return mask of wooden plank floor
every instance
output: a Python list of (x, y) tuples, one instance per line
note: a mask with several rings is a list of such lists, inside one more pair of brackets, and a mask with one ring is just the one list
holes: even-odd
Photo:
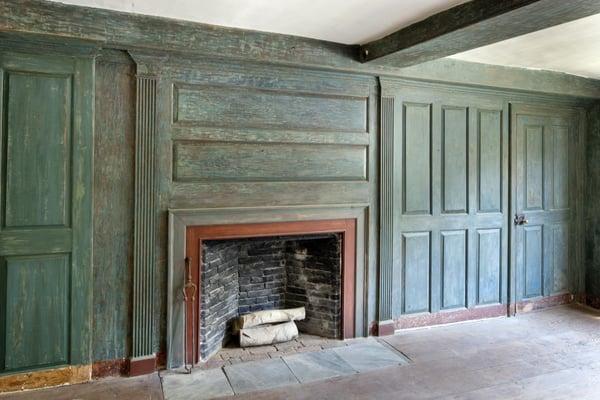
[[(487, 399), (600, 399), (600, 313), (578, 306), (564, 306), (548, 310), (521, 315), (516, 318), (505, 318), (409, 331), (384, 338), (387, 343), (403, 353), (412, 360), (412, 364), (312, 383), (231, 397), (237, 399)], [(11, 399), (78, 399), (89, 400), (113, 398), (140, 399), (157, 399), (160, 382), (156, 375), (138, 379), (114, 379), (67, 387), (1, 396), (0, 400)]]

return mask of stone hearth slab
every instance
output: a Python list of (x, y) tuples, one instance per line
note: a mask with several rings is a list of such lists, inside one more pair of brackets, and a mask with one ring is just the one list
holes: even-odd
[(162, 383), (165, 400), (202, 400), (233, 395), (234, 393), (224, 373), (221, 369), (212, 369), (208, 370), (195, 370), (190, 374), (170, 372), (161, 374)]
[(298, 380), (282, 359), (278, 358), (258, 361), (247, 362), (224, 367), (225, 372), (233, 389), (236, 394), (244, 393), (258, 390), (262, 390), (284, 386), (299, 384)]
[(334, 352), (354, 369), (359, 372), (365, 372), (377, 369), (400, 365), (408, 364), (408, 360), (396, 352), (372, 339), (368, 339), (347, 347), (335, 348), (327, 351)]
[(331, 351), (318, 351), (320, 352), (306, 353), (283, 357), (285, 362), (302, 384), (303, 383), (326, 379), (334, 377), (352, 374), (357, 372), (353, 368), (335, 353)]

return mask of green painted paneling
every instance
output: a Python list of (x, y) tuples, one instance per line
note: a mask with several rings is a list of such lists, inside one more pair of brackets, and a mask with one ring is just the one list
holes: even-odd
[[(394, 120), (403, 122), (395, 125), (395, 137), (402, 138), (401, 147), (394, 149), (395, 172), (392, 189), (396, 197), (406, 202), (394, 201), (392, 219), (382, 220), (383, 232), (393, 227), (395, 237), (403, 238), (401, 242), (394, 238), (393, 288), (390, 294), (393, 306), (392, 319), (400, 319), (404, 314), (470, 309), (478, 305), (507, 302), (508, 238), (508, 208), (507, 185), (508, 159), (502, 149), (508, 145), (508, 131), (502, 121), (507, 109), (502, 97), (465, 91), (459, 92), (445, 87), (435, 88), (401, 81), (385, 80), (382, 96), (392, 96), (401, 106), (395, 107)], [(421, 239), (417, 247), (414, 235)]]
[(542, 231), (543, 227), (539, 226), (529, 226), (525, 227), (522, 239), (523, 241), (523, 274), (522, 279), (524, 280), (523, 285), (523, 298), (528, 298), (537, 297), (542, 295), (543, 271), (543, 235)]
[(553, 151), (553, 208), (558, 209), (569, 208), (569, 153), (563, 149), (569, 149), (569, 132), (568, 127), (562, 126), (553, 126), (553, 144), (552, 142)]
[(585, 149), (586, 168), (585, 207), (585, 290), (589, 297), (589, 302), (600, 308), (600, 200), (600, 156), (600, 101), (587, 110), (587, 133)]
[(96, 84), (94, 158), (94, 231), (93, 254), (93, 360), (108, 360), (128, 357), (130, 353), (132, 293), (133, 221), (134, 202), (133, 198), (135, 126), (135, 85), (134, 68), (130, 59), (117, 54), (112, 58), (110, 53), (101, 55), (96, 65)]
[(477, 295), (476, 304), (480, 305), (500, 303), (502, 296), (500, 291), (503, 289), (502, 282), (502, 265), (501, 261), (502, 253), (502, 245), (501, 247), (502, 238), (500, 229), (479, 229), (477, 232)]
[(457, 231), (441, 231), (442, 254), (441, 258), (442, 276), (442, 285), (441, 308), (444, 309), (466, 307), (467, 257), (467, 230), (459, 230)]
[(6, 317), (7, 322), (5, 339), (6, 353), (4, 369), (10, 370), (67, 363), (69, 358), (69, 317), (70, 299), (69, 292), (70, 272), (68, 255), (49, 255), (33, 257), (6, 257), (5, 285)]
[(91, 196), (93, 88), (93, 62), (91, 58), (82, 58), (0, 52), (1, 134), (1, 152), (3, 156), (0, 191), (3, 221), (0, 227), (0, 256), (4, 272), (0, 275), (3, 299), (1, 350), (4, 358), (0, 361), (2, 371), (25, 370), (42, 366), (64, 364), (86, 364), (90, 362), (91, 282)]
[(302, 130), (331, 131), (339, 130), (359, 132), (367, 132), (367, 98), (360, 98), (320, 95), (316, 93), (294, 93), (245, 87), (210, 86), (187, 86), (175, 85), (174, 102), (174, 123), (179, 124), (196, 124), (206, 126), (230, 126), (234, 127)]
[(442, 146), (443, 190), (443, 201), (442, 211), (445, 213), (466, 213), (468, 209), (467, 201), (468, 197), (468, 118), (466, 108), (443, 108)]
[(174, 147), (174, 181), (180, 182), (201, 181), (286, 181), (366, 180), (367, 168), (367, 146), (286, 144), (247, 144), (239, 143), (175, 142)]
[(497, 212), (501, 211), (502, 193), (502, 157), (503, 153), (501, 112), (495, 111), (480, 110), (478, 113), (478, 123), (477, 130), (479, 167), (478, 170), (478, 199), (480, 212)]
[(68, 226), (70, 205), (69, 196), (71, 128), (71, 77), (36, 74), (23, 72), (7, 72), (5, 79), (7, 100), (5, 110), (6, 116), (6, 162), (5, 211), (4, 226), (12, 228), (34, 226)]
[(570, 232), (568, 224), (558, 224), (553, 227), (552, 234), (552, 246), (553, 252), (552, 257), (553, 263), (552, 267), (553, 275), (553, 282), (552, 293), (561, 293), (568, 292), (570, 289), (571, 272), (569, 269), (569, 240)]
[(427, 104), (421, 104), (405, 103), (404, 107), (403, 134), (403, 190), (404, 197), (403, 213), (408, 214), (429, 214), (431, 209), (431, 106)]
[(404, 280), (403, 312), (407, 314), (425, 312), (430, 311), (429, 287), (431, 262), (430, 251), (431, 241), (429, 232), (416, 232), (414, 233), (404, 233), (402, 237), (403, 239), (403, 250), (404, 258), (403, 262)]
[(522, 192), (525, 197), (525, 209), (530, 210), (541, 209), (544, 207), (543, 203), (544, 181), (543, 166), (544, 162), (543, 153), (543, 127), (539, 126), (527, 126), (525, 129), (525, 176), (524, 189)]
[(578, 114), (568, 109), (528, 106), (515, 106), (513, 118), (514, 152), (514, 173), (516, 178), (514, 184), (515, 214), (523, 214), (529, 223), (515, 228), (515, 264), (517, 299), (527, 299), (569, 292), (578, 292), (580, 286), (579, 281), (580, 272), (578, 242), (570, 238), (577, 233), (579, 205), (578, 200), (576, 159), (579, 151)]

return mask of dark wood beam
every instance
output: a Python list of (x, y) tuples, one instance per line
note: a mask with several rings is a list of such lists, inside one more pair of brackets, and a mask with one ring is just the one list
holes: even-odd
[(469, 50), (592, 15), (600, 13), (600, 0), (473, 0), (434, 15), (382, 38), (360, 46), (359, 55), (362, 62), (371, 62), (377, 59), (379, 63), (401, 67), (413, 65)]

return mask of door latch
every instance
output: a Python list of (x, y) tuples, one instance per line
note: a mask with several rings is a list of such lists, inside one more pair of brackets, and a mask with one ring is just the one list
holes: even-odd
[(514, 218), (514, 224), (517, 225), (524, 225), (528, 223), (528, 220), (527, 220), (525, 215), (523, 214), (516, 214)]

